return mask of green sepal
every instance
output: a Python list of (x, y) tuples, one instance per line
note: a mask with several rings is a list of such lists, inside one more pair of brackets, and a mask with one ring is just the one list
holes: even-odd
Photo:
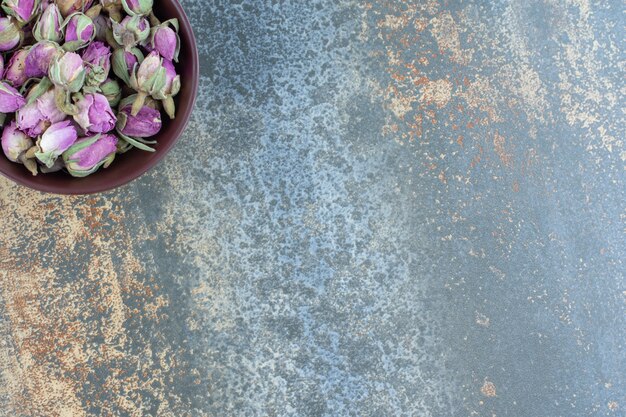
[(70, 52), (75, 52), (88, 44), (83, 41), (79, 40), (76, 40), (74, 41), (65, 42), (62, 47), (65, 51)]
[(76, 105), (72, 103), (70, 97), (70, 93), (62, 88), (57, 86), (55, 89), (55, 103), (57, 107), (66, 114), (72, 116), (78, 114), (78, 109)]
[(173, 99), (172, 96), (168, 96), (163, 100), (162, 101), (163, 107), (166, 113), (169, 117), (171, 120), (175, 119), (175, 112), (176, 114), (175, 108), (175, 104)]
[(18, 159), (34, 177), (38, 175), (38, 165), (34, 159), (29, 159), (25, 157), (25, 154), (22, 154)]
[[(123, 130), (127, 123), (128, 117), (126, 113), (122, 112), (118, 112), (117, 117), (116, 127), (119, 131)], [(123, 106), (119, 107), (122, 108), (122, 107)]]
[(69, 147), (63, 154), (63, 159), (66, 165), (73, 162), (77, 162), (77, 160), (73, 160), (69, 159), (74, 154), (92, 145), (99, 140), (102, 135), (98, 134), (91, 138), (76, 143)]
[(122, 133), (121, 133), (118, 128), (117, 132), (123, 140), (127, 142), (133, 146), (139, 149), (150, 152), (156, 152), (156, 150), (131, 137), (127, 136)]
[(72, 169), (71, 166), (66, 164), (66, 169), (73, 177), (82, 178), (83, 178), (90, 175), (94, 173), (103, 165), (105, 161), (103, 160), (90, 169), (85, 171)]
[(86, 64), (91, 68), (90, 72), (86, 75), (84, 87), (97, 87), (102, 84), (106, 80), (108, 75), (103, 67), (99, 65)]
[(36, 86), (33, 87), (28, 93), (26, 105), (30, 105), (49, 90), (53, 85), (49, 78), (43, 77)]
[(122, 97), (122, 93), (121, 88), (118, 81), (113, 79), (108, 80), (103, 83), (98, 87), (99, 90), (107, 99), (111, 108), (115, 108), (119, 103)]
[(131, 95), (126, 97), (122, 99), (119, 105), (119, 107), (120, 109), (130, 104), (134, 103), (135, 100), (137, 96), (137, 94), (133, 94)]
[(130, 70), (127, 68), (125, 56), (125, 50), (121, 48), (114, 50), (111, 59), (111, 67), (115, 75), (118, 77), (128, 85), (129, 85), (130, 81)]
[(131, 148), (132, 150), (133, 146), (122, 138), (118, 138), (117, 148), (117, 152), (118, 154), (122, 154), (128, 152)]
[(73, 80), (67, 87), (68, 91), (72, 92), (76, 92), (80, 91), (84, 84), (86, 76), (86, 70), (83, 68), (80, 73), (78, 77)]
[(51, 168), (54, 164), (58, 155), (55, 155), (54, 151), (49, 151), (47, 152), (37, 152), (36, 151), (35, 156), (38, 160), (49, 168)]
[(148, 140), (145, 138), (141, 138), (135, 137), (134, 139), (139, 142), (143, 143), (144, 144), (150, 145), (154, 145), (158, 143), (158, 141), (154, 140)]

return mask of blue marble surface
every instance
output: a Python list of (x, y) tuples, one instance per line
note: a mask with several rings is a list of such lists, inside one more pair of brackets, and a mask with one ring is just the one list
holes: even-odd
[(201, 57), (201, 89), (196, 110), (184, 138), (158, 168), (127, 187), (96, 197), (47, 197), (0, 180), (0, 203), (7, 233), (0, 241), (0, 285), (0, 416), (499, 416), (532, 417), (623, 416), (626, 405), (626, 208), (624, 126), (624, 15), (622, 2), (556, 1), (327, 1), (183, 0), (195, 29)]

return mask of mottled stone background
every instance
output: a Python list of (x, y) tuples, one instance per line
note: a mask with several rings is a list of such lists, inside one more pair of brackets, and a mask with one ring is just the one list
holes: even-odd
[(626, 415), (626, 193), (624, 7), (623, 1), (559, 0), (481, 1), (183, 0), (199, 40), (202, 79), (197, 108), (181, 142), (158, 168), (126, 187), (99, 196), (64, 197), (39, 194), (0, 179), (0, 413), (1, 417), (44, 416), (477, 416), (562, 417)]

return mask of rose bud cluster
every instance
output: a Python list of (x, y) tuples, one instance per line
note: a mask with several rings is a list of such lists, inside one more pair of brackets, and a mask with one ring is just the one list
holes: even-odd
[[(152, 138), (161, 131), (164, 117), (174, 119), (176, 111), (174, 98), (181, 89), (181, 79), (176, 70), (181, 46), (177, 19), (161, 22), (153, 12), (154, 0), (0, 0), (0, 140), (3, 154), (12, 162), (23, 165), (33, 175), (62, 171), (75, 177), (84, 177), (111, 166), (117, 155), (135, 148), (153, 153), (158, 143)], [(137, 153), (123, 157), (137, 157)]]

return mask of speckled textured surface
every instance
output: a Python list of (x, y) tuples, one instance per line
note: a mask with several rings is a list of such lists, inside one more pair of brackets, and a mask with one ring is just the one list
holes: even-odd
[(626, 235), (624, 117), (624, 9), (621, 1), (557, 0), (495, 2), (477, 1), (186, 1), (184, 5), (197, 31), (202, 59), (201, 91), (192, 121), (182, 141), (156, 170), (120, 190), (92, 197), (63, 197), (38, 194), (0, 179), (0, 416), (509, 416), (531, 417), (623, 416), (626, 409)]

